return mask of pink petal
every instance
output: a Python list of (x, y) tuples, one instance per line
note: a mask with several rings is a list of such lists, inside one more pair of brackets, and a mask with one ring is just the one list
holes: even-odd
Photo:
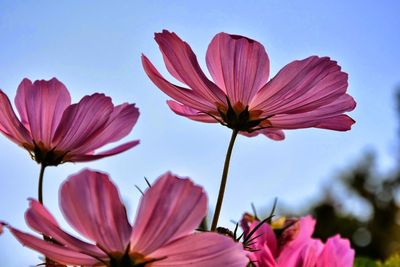
[(312, 235), (314, 231), (316, 221), (310, 216), (305, 216), (307, 217), (302, 217), (299, 221), (285, 231), (290, 231), (291, 241), (287, 242), (283, 247), (279, 255), (278, 262), (280, 266), (294, 266), (290, 264), (296, 261), (298, 256), (305, 244), (307, 244), (311, 239)]
[(288, 114), (278, 115), (274, 116), (269, 119), (270, 123), (275, 127), (283, 129), (295, 129), (311, 127), (323, 128), (341, 131), (345, 131), (350, 129), (352, 124), (354, 124), (355, 121), (346, 115), (342, 115), (343, 112), (350, 111), (355, 108), (356, 104), (353, 98), (346, 94), (338, 98), (333, 102), (327, 105), (311, 111), (303, 113), (295, 114)]
[(64, 112), (61, 120), (54, 136), (53, 141), (56, 145), (56, 149), (62, 151), (70, 151), (86, 145), (84, 144), (95, 137), (104, 127), (109, 119), (110, 115), (113, 111), (113, 106), (110, 98), (98, 93), (88, 96), (84, 96), (78, 104), (74, 104), (68, 107)]
[(45, 241), (34, 236), (20, 231), (11, 227), (9, 227), (12, 234), (17, 238), (19, 242), (28, 247), (43, 254), (49, 258), (59, 263), (66, 264), (92, 266), (100, 262), (94, 258), (89, 256), (72, 250), (68, 248)]
[(58, 242), (74, 251), (82, 252), (88, 255), (92, 255), (101, 258), (107, 257), (107, 255), (97, 247), (93, 245), (89, 244), (78, 239), (61, 230), (58, 224), (48, 210), (35, 200), (30, 200), (30, 207), (25, 214), (26, 221), (29, 226), (33, 229), (38, 232), (54, 239)]
[(213, 79), (217, 84), (221, 88), (226, 92), (232, 105), (239, 102), (243, 104), (243, 106), (247, 106), (259, 89), (267, 83), (269, 76), (269, 60), (264, 48), (260, 43), (245, 37), (236, 35), (231, 35), (224, 33), (219, 33), (212, 40), (208, 48), (206, 58), (207, 66)]
[(259, 251), (251, 253), (249, 256), (251, 262), (257, 267), (274, 267), (276, 266), (276, 262), (274, 257), (266, 244), (263, 245), (258, 247)]
[(180, 87), (169, 82), (161, 75), (147, 58), (142, 54), (142, 63), (145, 71), (149, 77), (157, 87), (161, 90), (166, 94), (177, 101), (192, 108), (203, 111), (217, 111), (214, 103), (209, 101), (198, 94), (195, 91)]
[(288, 259), (279, 258), (279, 267), (312, 267), (316, 266), (317, 261), (320, 254), (323, 248), (323, 243), (319, 240), (315, 239), (311, 239), (304, 244), (298, 252), (290, 255), (285, 255), (289, 257)]
[(170, 100), (166, 102), (173, 112), (174, 112), (178, 115), (186, 117), (193, 120), (203, 122), (210, 123), (214, 123), (219, 122), (211, 116), (200, 111), (194, 109), (188, 106), (184, 105), (181, 104), (172, 100)]
[(139, 139), (122, 144), (112, 149), (108, 150), (95, 154), (91, 153), (85, 154), (77, 154), (67, 155), (64, 159), (65, 162), (84, 162), (91, 161), (115, 155), (126, 151), (134, 147), (140, 143)]
[(117, 189), (106, 174), (92, 171), (86, 169), (75, 175), (70, 176), (63, 184), (60, 191), (60, 205), (63, 213), (68, 222), (79, 232), (87, 238), (96, 242), (96, 244), (108, 252), (123, 252), (128, 246), (131, 229), (128, 221), (125, 208), (120, 199)]
[(129, 134), (132, 129), (136, 123), (139, 116), (139, 111), (134, 104), (129, 104), (125, 103), (114, 108), (108, 120), (104, 126), (92, 138), (87, 140), (83, 146), (77, 148), (70, 151), (70, 154), (85, 154), (101, 147), (109, 143), (117, 141)]
[(179, 238), (189, 234), (197, 227), (206, 214), (207, 204), (207, 198), (201, 187), (195, 185), (188, 179), (181, 179), (175, 176), (170, 173), (166, 173), (157, 180), (152, 187), (147, 190), (141, 200), (132, 233), (131, 240), (131, 251), (141, 253), (147, 255), (152, 252)]
[(213, 266), (236, 267), (243, 267), (247, 265), (248, 259), (240, 243), (234, 242), (231, 238), (215, 233), (198, 233), (181, 238), (157, 250), (148, 256), (150, 257), (162, 259), (151, 264), (151, 266), (157, 267), (160, 266), (167, 266), (171, 267), (178, 266), (191, 266), (196, 267)]
[(33, 144), (32, 140), (28, 131), (17, 118), (13, 110), (9, 99), (6, 94), (5, 94), (0, 89), (0, 131), (7, 137), (14, 142), (21, 146), (25, 147), (29, 149), (33, 149), (34, 144)]
[[(274, 257), (276, 257), (278, 253), (278, 243), (274, 232), (271, 227), (267, 224), (263, 223), (254, 233), (251, 238), (254, 238), (252, 242), (253, 243), (254, 243), (253, 249), (258, 249), (259, 247), (263, 247), (265, 243), (267, 245), (269, 250)], [(250, 226), (250, 231), (251, 231), (261, 222), (257, 221), (254, 221)]]
[(351, 127), (355, 122), (352, 118), (347, 115), (342, 114), (334, 117), (323, 119), (325, 120), (321, 121), (315, 126), (313, 127), (319, 128), (332, 130), (339, 131), (347, 131), (351, 129)]
[(347, 81), (348, 75), (340, 70), (340, 66), (335, 62), (326, 57), (322, 58), (314, 56), (302, 60), (293, 62), (287, 65), (269, 82), (256, 94), (250, 106), (251, 110), (262, 110), (265, 115), (271, 115), (300, 113), (307, 112), (328, 104), (334, 101), (339, 97), (345, 94), (348, 85)]
[(34, 82), (34, 85), (29, 79), (24, 79), (19, 86), (15, 100), (15, 104), (20, 114), (22, 122), (31, 133), (37, 145), (41, 143), (48, 148), (51, 147), (52, 138), (61, 119), (63, 112), (71, 103), (70, 95), (64, 84), (63, 84), (55, 78), (48, 81), (42, 80)]
[(226, 96), (215, 84), (208, 79), (202, 71), (197, 61), (196, 56), (188, 44), (180, 39), (175, 33), (171, 33), (164, 29), (163, 32), (155, 34), (155, 39), (158, 44), (163, 55), (164, 61), (168, 70), (175, 78), (189, 86), (193, 90), (195, 91), (205, 99), (212, 103), (220, 103), (222, 104), (226, 102)]
[(329, 238), (320, 256), (316, 267), (338, 267), (336, 266), (344, 267), (349, 267), (353, 266), (353, 264), (355, 253), (353, 249), (351, 249), (349, 240), (341, 238), (338, 234), (336, 236)]
[(283, 131), (279, 129), (271, 128), (263, 128), (265, 129), (257, 130), (255, 131), (250, 133), (246, 132), (239, 132), (243, 135), (249, 137), (254, 137), (260, 134), (262, 134), (273, 140), (277, 141), (281, 141), (285, 139), (285, 135)]

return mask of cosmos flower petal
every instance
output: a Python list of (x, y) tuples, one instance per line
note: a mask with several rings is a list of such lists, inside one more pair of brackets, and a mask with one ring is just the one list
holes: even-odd
[(338, 131), (347, 131), (351, 129), (351, 127), (355, 122), (352, 118), (347, 115), (342, 115), (337, 116), (325, 119), (317, 124), (315, 127), (317, 128), (333, 130)]
[(297, 252), (290, 255), (288, 259), (280, 258), (279, 261), (279, 266), (281, 267), (292, 266), (307, 267), (312, 266), (316, 266), (316, 263), (319, 262), (319, 255), (321, 252), (324, 246), (322, 242), (320, 240), (316, 239), (311, 239), (305, 243)]
[(271, 252), (267, 244), (263, 244), (258, 247), (259, 251), (251, 253), (249, 256), (250, 261), (253, 262), (254, 265), (258, 267), (274, 267), (276, 266), (276, 262), (274, 257)]
[[(254, 247), (256, 250), (259, 245), (267, 244), (267, 245), (273, 256), (277, 256), (278, 252), (278, 242), (276, 238), (275, 234), (271, 227), (266, 223), (263, 223), (254, 233), (251, 237), (256, 237), (252, 243), (254, 243)], [(250, 231), (252, 231), (255, 227), (259, 225), (260, 221), (254, 221), (250, 226)]]
[(107, 252), (124, 251), (128, 244), (131, 231), (131, 227), (128, 221), (125, 208), (120, 199), (117, 189), (106, 174), (85, 169), (79, 173), (71, 176), (65, 181), (61, 187), (60, 194), (60, 205), (65, 218), (76, 230), (89, 239), (95, 242)]
[(241, 134), (248, 137), (254, 137), (260, 134), (262, 134), (273, 140), (277, 141), (281, 141), (285, 139), (285, 135), (283, 131), (279, 129), (271, 128), (266, 128), (258, 130), (251, 132), (252, 133), (242, 131)]
[(132, 232), (131, 241), (131, 251), (135, 251), (147, 255), (172, 241), (189, 234), (197, 227), (206, 214), (207, 204), (207, 198), (202, 188), (193, 184), (189, 179), (181, 179), (175, 176), (170, 173), (166, 173), (159, 178), (145, 193), (141, 200)]
[(166, 94), (177, 101), (183, 104), (202, 111), (209, 111), (211, 110), (216, 111), (215, 105), (202, 97), (192, 90), (180, 87), (169, 82), (160, 74), (146, 56), (142, 55), (142, 62), (144, 69), (146, 73), (153, 82), (155, 84)]
[[(199, 111), (192, 108), (188, 106), (184, 105), (172, 100), (168, 100), (167, 103), (171, 110), (178, 115), (186, 117), (196, 121), (204, 122), (209, 123), (214, 123), (218, 122), (215, 118), (216, 118), (220, 117), (217, 115), (213, 118), (212, 116)], [(223, 120), (219, 118), (221, 121)]]
[(58, 242), (74, 251), (81, 252), (85, 252), (89, 255), (93, 255), (101, 258), (106, 257), (106, 254), (94, 245), (84, 242), (70, 235), (61, 229), (56, 221), (52, 215), (48, 211), (45, 207), (41, 205), (38, 201), (31, 199), (29, 208), (25, 214), (25, 218), (27, 223), (31, 228), (40, 233), (52, 238)]
[(230, 238), (216, 233), (212, 233), (198, 233), (183, 237), (155, 251), (149, 255), (150, 257), (164, 259), (159, 261), (155, 261), (151, 266), (158, 267), (191, 266), (196, 267), (213, 266), (236, 267), (241, 267), (246, 266), (248, 260), (241, 244), (235, 242)]
[(189, 87), (208, 101), (212, 103), (226, 103), (225, 94), (218, 87), (205, 76), (198, 63), (196, 56), (188, 44), (180, 39), (177, 35), (166, 30), (162, 30), (164, 32), (155, 34), (155, 39), (159, 46), (163, 56), (167, 69), (176, 79), (189, 86)]
[(251, 109), (263, 111), (265, 115), (287, 114), (308, 112), (334, 101), (340, 96), (345, 94), (348, 85), (347, 81), (348, 75), (342, 71), (336, 62), (327, 57), (322, 57), (312, 56), (303, 60), (295, 61), (287, 65), (270, 81), (257, 93), (250, 105)]
[(97, 153), (78, 154), (74, 154), (70, 156), (68, 154), (64, 161), (77, 162), (84, 162), (91, 161), (114, 155), (119, 154), (128, 150), (134, 147), (140, 143), (140, 141), (138, 140), (134, 140), (120, 145), (112, 149)]
[(9, 226), (11, 232), (17, 239), (23, 245), (41, 253), (45, 255), (52, 260), (62, 264), (81, 265), (92, 266), (99, 262), (98, 260), (92, 257), (82, 253), (77, 252), (65, 247), (45, 241), (41, 239), (30, 234), (25, 233)]
[(329, 104), (308, 112), (296, 114), (286, 114), (274, 116), (269, 119), (269, 122), (275, 127), (283, 129), (296, 129), (309, 127), (313, 127), (331, 129), (337, 130), (344, 131), (350, 130), (351, 126), (355, 121), (346, 115), (342, 115), (343, 112), (349, 111), (355, 108), (356, 104), (353, 98), (349, 95), (345, 94)]
[(318, 264), (317, 262), (316, 267), (334, 267), (338, 266), (345, 267), (349, 267), (353, 266), (353, 264), (355, 253), (353, 249), (351, 249), (349, 240), (343, 239), (338, 235), (329, 238), (326, 243), (323, 250), (320, 254)]
[(0, 89), (0, 130), (4, 135), (17, 144), (25, 147), (33, 148), (33, 143), (29, 132), (18, 119), (12, 108), (10, 101), (6, 94), (5, 94)]
[(24, 79), (18, 87), (15, 99), (15, 104), (20, 114), (22, 122), (28, 130), (30, 130), (32, 136), (36, 143), (49, 147), (52, 145), (52, 138), (61, 119), (63, 112), (71, 103), (70, 95), (65, 85), (55, 78), (48, 81), (42, 80), (35, 81), (33, 84), (30, 80)]
[(286, 243), (283, 247), (278, 259), (279, 266), (295, 266), (294, 263), (298, 258), (298, 256), (301, 252), (302, 248), (312, 239), (312, 234), (313, 234), (316, 222), (311, 216), (305, 216), (307, 217), (302, 217), (299, 221), (286, 230), (284, 231), (289, 231), (292, 235), (291, 240)]
[(84, 146), (78, 147), (74, 149), (69, 153), (73, 154), (82, 155), (94, 150), (109, 143), (114, 142), (121, 139), (130, 133), (137, 121), (139, 116), (139, 110), (132, 104), (124, 103), (126, 104), (119, 105), (113, 108), (108, 120), (101, 130), (99, 130), (96, 135), (89, 139), (85, 142)]
[(219, 87), (225, 91), (232, 105), (238, 102), (242, 103), (244, 107), (247, 106), (259, 89), (267, 83), (269, 76), (269, 59), (263, 46), (258, 42), (242, 36), (223, 33), (219, 33), (212, 40), (207, 50), (206, 59), (207, 66), (213, 79)]
[(81, 99), (79, 103), (71, 105), (64, 111), (63, 115), (55, 134), (53, 141), (56, 145), (57, 150), (70, 151), (79, 147), (84, 151), (87, 142), (99, 134), (107, 123), (110, 115), (113, 111), (113, 106), (110, 98), (105, 96), (106, 95), (96, 93), (90, 96), (86, 96)]

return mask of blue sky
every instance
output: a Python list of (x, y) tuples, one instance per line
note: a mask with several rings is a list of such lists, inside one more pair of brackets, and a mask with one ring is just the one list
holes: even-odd
[[(57, 77), (70, 89), (74, 103), (87, 94), (99, 91), (112, 96), (114, 103), (135, 102), (142, 112), (137, 126), (125, 140), (141, 139), (141, 145), (121, 155), (86, 164), (66, 164), (56, 168), (48, 168), (45, 179), (45, 202), (61, 223), (65, 225), (58, 208), (58, 186), (67, 176), (87, 167), (109, 172), (122, 193), (133, 218), (140, 193), (134, 188), (135, 184), (145, 187), (144, 176), (152, 180), (169, 170), (182, 176), (189, 176), (206, 189), (211, 207), (215, 203), (222, 166), (230, 131), (222, 126), (197, 123), (173, 114), (164, 103), (168, 98), (151, 83), (141, 68), (140, 53), (146, 54), (164, 75), (168, 76), (157, 46), (153, 39), (154, 32), (168, 29), (175, 32), (192, 46), (201, 65), (205, 67), (205, 52), (212, 37), (220, 31), (244, 35), (263, 43), (270, 57), (272, 75), (291, 61), (312, 55), (329, 56), (337, 61), (349, 75), (349, 92), (359, 104), (351, 115), (357, 122), (351, 131), (345, 133), (314, 129), (287, 131), (287, 139), (282, 142), (275, 142), (262, 137), (251, 138), (239, 137), (234, 151), (221, 222), (231, 227), (229, 220), (238, 219), (244, 211), (249, 210), (251, 201), (259, 208), (266, 207), (277, 195), (282, 204), (300, 208), (319, 197), (322, 187), (330, 185), (336, 174), (357, 160), (368, 149), (377, 150), (381, 171), (389, 171), (394, 164), (396, 130), (394, 92), (396, 86), (400, 85), (400, 55), (399, 51), (400, 35), (399, 5), (397, 1), (385, 1), (385, 4), (373, 1), (124, 1), (58, 1), (11, 1), (1, 0), (0, 5), (0, 86), (13, 100), (18, 83), (25, 77), (35, 80)], [(30, 159), (27, 153), (2, 136), (0, 140), (0, 167), (2, 171), (0, 182), (0, 219), (27, 231), (23, 217), (28, 197), (36, 197), (38, 165)], [(38, 264), (37, 254), (23, 247), (6, 232), (0, 239), (0, 260), (7, 266), (25, 266)]]

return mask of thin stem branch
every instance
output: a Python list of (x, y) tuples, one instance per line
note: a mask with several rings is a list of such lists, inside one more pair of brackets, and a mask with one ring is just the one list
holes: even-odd
[(47, 167), (46, 165), (42, 163), (41, 165), (39, 177), (38, 190), (38, 198), (39, 202), (43, 205), (43, 186), (44, 172), (46, 167)]
[(211, 228), (211, 231), (215, 231), (217, 227), (219, 217), (223, 201), (224, 194), (227, 181), (229, 167), (230, 161), (231, 156), (234, 144), (239, 131), (237, 130), (233, 130), (230, 141), (227, 151), (221, 180), (219, 192), (216, 206)]

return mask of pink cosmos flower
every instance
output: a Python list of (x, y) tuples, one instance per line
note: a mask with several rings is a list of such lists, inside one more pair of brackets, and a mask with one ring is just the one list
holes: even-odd
[(232, 239), (219, 234), (210, 232), (194, 233), (194, 229), (198, 226), (206, 214), (207, 204), (207, 198), (202, 188), (193, 184), (189, 179), (180, 179), (169, 173), (164, 174), (146, 191), (140, 201), (135, 221), (132, 226), (128, 221), (125, 208), (121, 201), (117, 188), (110, 180), (106, 174), (88, 170), (84, 170), (79, 173), (68, 178), (60, 188), (60, 203), (61, 209), (66, 219), (76, 231), (94, 243), (88, 243), (74, 237), (60, 228), (58, 223), (45, 207), (35, 200), (30, 200), (30, 206), (25, 215), (27, 223), (34, 230), (53, 239), (53, 243), (47, 242), (33, 235), (19, 231), (11, 226), (7, 226), (15, 237), (24, 245), (41, 253), (57, 263), (84, 266), (133, 267), (148, 266), (154, 267), (161, 266), (192, 266), (196, 267), (215, 266), (233, 266), (242, 267), (246, 266), (248, 259), (240, 243), (236, 243)]
[(126, 143), (107, 151), (99, 153), (94, 153), (95, 150), (109, 143), (117, 141), (126, 136), (134, 126), (139, 116), (139, 112), (135, 105), (126, 103), (114, 107), (110, 97), (98, 93), (83, 97), (78, 104), (71, 104), (71, 98), (66, 86), (55, 78), (48, 81), (43, 80), (32, 82), (25, 78), (18, 87), (15, 99), (15, 104), (20, 116), (19, 120), (12, 108), (9, 98), (0, 89), (0, 131), (11, 140), (26, 149), (37, 162), (48, 166), (57, 165), (64, 162), (78, 162), (94, 160), (124, 152), (138, 144), (138, 140)]
[(342, 113), (353, 110), (356, 104), (352, 97), (346, 93), (348, 85), (347, 81), (348, 75), (342, 71), (339, 65), (327, 57), (312, 56), (302, 60), (293, 61), (280, 70), (276, 76), (269, 81), (269, 58), (263, 46), (256, 41), (242, 36), (220, 33), (215, 36), (209, 45), (206, 56), (206, 63), (213, 81), (209, 80), (200, 68), (195, 55), (188, 44), (182, 40), (174, 33), (165, 30), (155, 34), (155, 39), (159, 46), (167, 68), (171, 75), (189, 87), (184, 88), (167, 81), (143, 54), (142, 63), (147, 74), (156, 86), (173, 99), (167, 102), (170, 108), (177, 114), (201, 122), (214, 123), (218, 122), (247, 136), (254, 136), (261, 133), (275, 140), (281, 140), (285, 138), (282, 129), (294, 129), (314, 127), (339, 131), (348, 131), (355, 120)]
[(316, 221), (310, 215), (302, 218), (297, 221), (291, 221), (289, 226), (283, 233), (279, 240), (272, 229), (268, 224), (264, 223), (258, 228), (259, 222), (254, 220), (252, 223), (246, 215), (242, 221), (245, 238), (253, 230), (255, 229), (250, 238), (250, 242), (249, 249), (254, 251), (249, 257), (253, 265), (257, 267), (349, 267), (353, 267), (354, 255), (354, 251), (350, 246), (350, 242), (346, 239), (341, 238), (339, 235), (329, 238), (325, 244), (320, 240), (312, 238)]

